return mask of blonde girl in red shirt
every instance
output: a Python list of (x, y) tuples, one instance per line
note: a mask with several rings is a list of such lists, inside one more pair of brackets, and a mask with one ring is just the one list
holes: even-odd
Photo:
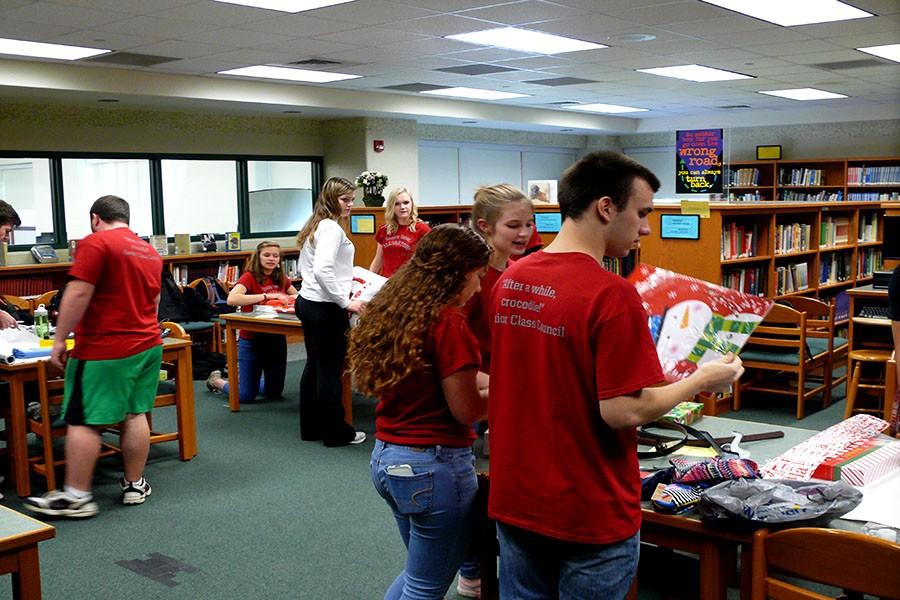
[(408, 188), (398, 187), (391, 192), (385, 207), (385, 224), (380, 227), (376, 234), (377, 247), (375, 256), (368, 270), (389, 278), (411, 257), (420, 238), (432, 229), (417, 217), (417, 207)]

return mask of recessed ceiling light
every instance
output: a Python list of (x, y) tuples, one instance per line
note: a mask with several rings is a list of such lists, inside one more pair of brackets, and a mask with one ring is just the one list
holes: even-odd
[(687, 80), (697, 82), (707, 82), (728, 80), (751, 79), (751, 76), (738, 73), (695, 64), (683, 65), (666, 67), (642, 69), (637, 69), (637, 71), (662, 76)]
[(900, 44), (891, 44), (887, 45), (856, 48), (857, 50), (897, 62), (900, 62)]
[(754, 0), (750, 2), (743, 0), (703, 0), (701, 1), (782, 26), (791, 26), (848, 20), (874, 16), (873, 14), (856, 8), (838, 0), (791, 0), (787, 3), (783, 0)]
[(214, 0), (219, 2), (272, 10), (291, 13), (296, 13), (324, 7), (346, 3), (354, 1), (355, 0)]
[(789, 99), (805, 101), (812, 100), (847, 98), (848, 96), (817, 89), (813, 88), (799, 88), (795, 89), (790, 89), (763, 91), (759, 91), (759, 93), (768, 95), (781, 97)]
[(217, 72), (218, 74), (260, 78), (277, 79), (304, 82), (323, 83), (359, 78), (359, 75), (346, 74), (324, 71), (318, 71), (271, 66), (261, 65), (246, 67)]
[(510, 27), (501, 27), (492, 29), (467, 33), (445, 36), (444, 38), (476, 44), (541, 54), (555, 54), (604, 48), (608, 46), (535, 31)]
[(67, 60), (76, 60), (111, 52), (111, 50), (55, 44), (0, 38), (0, 54)]
[(620, 105), (599, 103), (594, 103), (592, 104), (584, 104), (566, 107), (573, 110), (613, 114), (637, 112), (646, 112), (650, 109), (639, 108)]
[(452, 87), (433, 90), (428, 90), (419, 92), (423, 94), (486, 100), (497, 100), (524, 97), (529, 96), (526, 94), (522, 94), (465, 87)]

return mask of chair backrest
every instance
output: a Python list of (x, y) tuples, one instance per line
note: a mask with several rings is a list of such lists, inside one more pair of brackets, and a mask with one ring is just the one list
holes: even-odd
[(799, 352), (801, 348), (805, 349), (807, 330), (805, 313), (780, 304), (775, 304), (760, 324), (756, 328), (748, 339), (746, 346), (761, 346), (771, 350), (782, 350), (786, 352), (793, 350)]
[(59, 290), (51, 290), (31, 300), (33, 309), (37, 308), (42, 303), (49, 312), (51, 308), (51, 303), (57, 294)]
[(8, 295), (4, 295), (3, 297), (7, 303), (16, 307), (20, 312), (33, 313), (33, 308), (32, 301), (18, 296)]
[(806, 313), (806, 319), (807, 335), (810, 337), (816, 337), (827, 338), (833, 334), (834, 314), (834, 305), (812, 298), (797, 296), (781, 301), (783, 303), (799, 311)]
[(796, 528), (772, 533), (763, 529), (754, 533), (753, 552), (752, 599), (757, 600), (771, 598), (777, 600), (822, 599), (834, 597), (813, 592), (773, 576), (774, 571), (809, 581), (863, 594), (869, 594), (892, 600), (900, 600), (900, 545), (877, 538), (847, 531), (821, 528)]
[(189, 335), (181, 325), (177, 323), (169, 321), (164, 321), (159, 324), (164, 329), (169, 329), (170, 331), (169, 336), (173, 338), (182, 339), (190, 339)]

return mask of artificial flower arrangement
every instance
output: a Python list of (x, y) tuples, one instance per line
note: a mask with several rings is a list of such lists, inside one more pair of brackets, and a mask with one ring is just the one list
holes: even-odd
[(388, 178), (385, 174), (375, 171), (364, 171), (357, 177), (355, 182), (357, 186), (368, 188), (374, 188), (376, 193), (380, 193), (388, 185)]

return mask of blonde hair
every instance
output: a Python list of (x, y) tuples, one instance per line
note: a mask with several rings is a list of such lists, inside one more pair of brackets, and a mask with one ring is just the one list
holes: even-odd
[(388, 233), (392, 234), (399, 230), (400, 225), (395, 213), (395, 203), (398, 197), (401, 193), (405, 193), (409, 196), (411, 205), (410, 216), (410, 221), (407, 227), (409, 231), (414, 232), (416, 228), (417, 219), (417, 206), (411, 193), (406, 187), (396, 187), (390, 194), (385, 207), (385, 222)]
[[(263, 241), (256, 245), (256, 251), (246, 260), (245, 270), (251, 273), (257, 282), (262, 285), (266, 276), (262, 268), (260, 257), (261, 251), (267, 248), (274, 247), (279, 249), (279, 258), (281, 254), (281, 247), (279, 243), (272, 241)], [(281, 288), (285, 277), (284, 276), (280, 260), (279, 263), (268, 277)]]
[(429, 366), (424, 351), (424, 344), (430, 327), (435, 318), (458, 298), (465, 285), (468, 274), (487, 265), (491, 254), (490, 248), (483, 238), (470, 229), (451, 224), (445, 224), (434, 228), (420, 240), (412, 258), (398, 270), (368, 304), (350, 338), (348, 356), (356, 385), (363, 392), (377, 396), (389, 390), (411, 375)]
[(514, 202), (525, 202), (533, 213), (533, 205), (526, 195), (513, 185), (504, 183), (492, 186), (484, 186), (477, 189), (474, 196), (471, 219), (471, 228), (487, 239), (487, 235), (479, 226), (478, 221), (482, 219), (493, 228), (506, 208)]
[(341, 195), (355, 192), (356, 186), (348, 180), (340, 177), (330, 177), (324, 184), (315, 204), (313, 213), (297, 235), (297, 245), (301, 250), (308, 238), (312, 247), (316, 246), (314, 234), (321, 220), (330, 219), (339, 220), (343, 212), (338, 199)]

